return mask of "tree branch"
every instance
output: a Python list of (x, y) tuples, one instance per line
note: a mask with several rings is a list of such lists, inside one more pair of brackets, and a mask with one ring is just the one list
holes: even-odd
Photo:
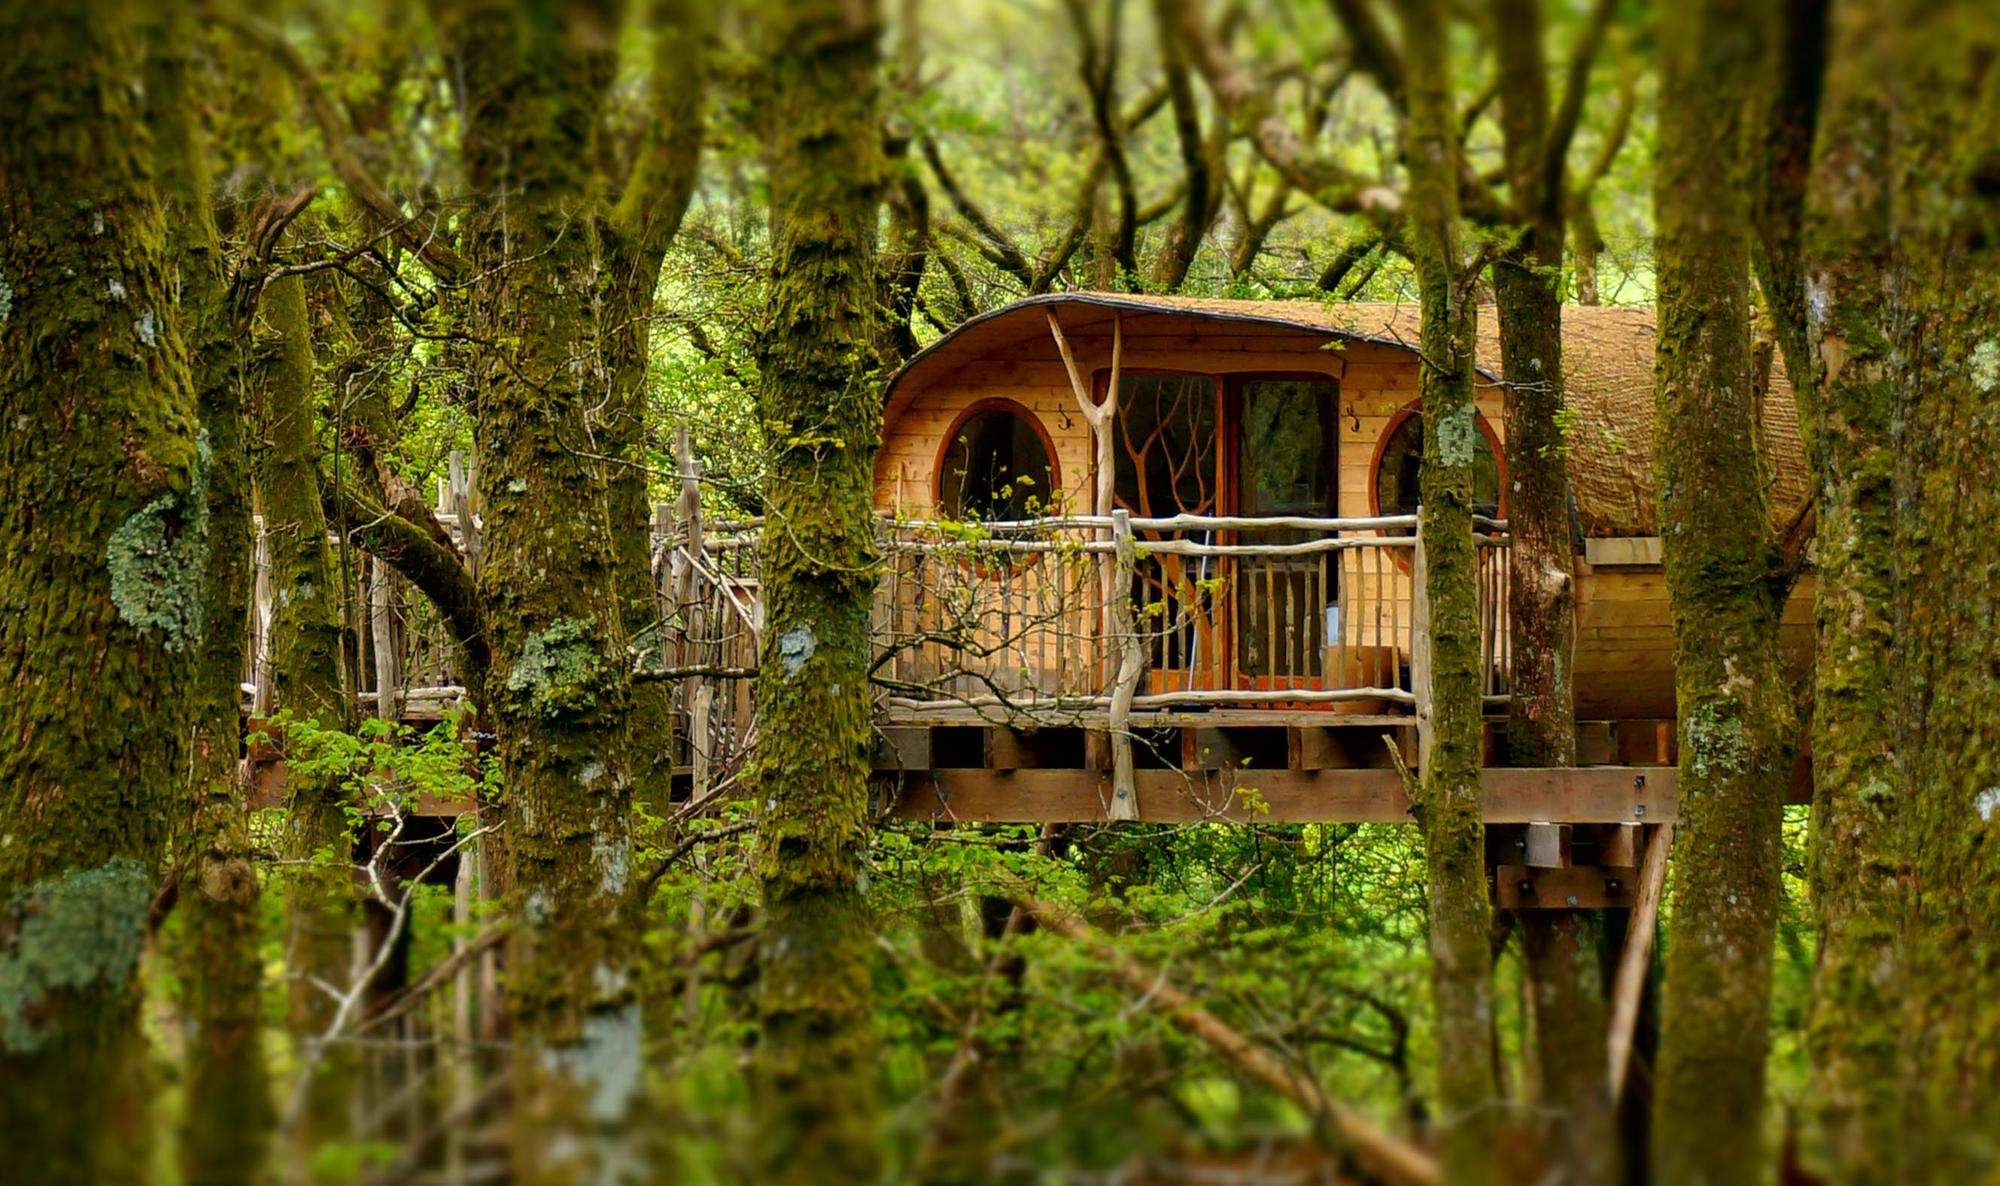
[(1615, 0), (1596, 0), (1584, 33), (1569, 60), (1563, 92), (1552, 114), (1542, 150), (1541, 178), (1541, 200), (1544, 216), (1554, 219), (1561, 218), (1561, 202), (1566, 187), (1567, 157), (1579, 120), (1591, 72), (1609, 27), (1615, 7)]
[(1399, 112), (1403, 110), (1405, 102), (1405, 72), (1401, 56), (1367, 0), (1328, 0), (1329, 7), (1352, 41), (1355, 66), (1369, 76)]
[(491, 660), (480, 601), (472, 574), (455, 549), (437, 540), (425, 526), (386, 509), (351, 484), (327, 478), (322, 481), (321, 498), (330, 522), (340, 522), (344, 516), (352, 524), (345, 532), (366, 551), (385, 562), (410, 581), (436, 605), (474, 669), (467, 681), (469, 687), (478, 687)]
[(438, 237), (440, 226), (435, 216), (418, 223), (407, 216), (400, 205), (368, 170), (354, 150), (347, 121), (321, 85), (316, 72), (282, 32), (257, 17), (214, 5), (204, 5), (204, 15), (271, 56), (293, 79), (321, 136), (330, 165), (358, 202), (388, 226), (399, 228), (397, 236), (443, 280), (453, 281), (469, 273), (469, 265)]
[(1397, 193), (1311, 153), (1297, 131), (1279, 114), (1269, 93), (1237, 62), (1222, 39), (1202, 15), (1202, 0), (1166, 0), (1167, 14), (1198, 72), (1230, 117), (1250, 129), (1252, 141), (1262, 158), (1301, 192), (1333, 212), (1393, 216), (1400, 211), (1401, 199)]
[(973, 244), (992, 262), (1027, 287), (1033, 287), (1035, 272), (1025, 254), (986, 214), (969, 196), (944, 162), (935, 140), (926, 133), (918, 137), (919, 148), (934, 177), (953, 206), (979, 236)]
[(703, 94), (708, 41), (707, 6), (690, 0), (655, 0), (652, 9), (654, 50), (650, 73), (651, 100), (645, 139), (612, 216), (613, 224), (633, 242), (640, 265), (629, 281), (649, 295), (658, 279), (658, 262), (648, 269), (643, 261), (661, 261), (684, 218), (696, 186), (704, 129)]
[(1215, 1049), (1225, 1060), (1324, 1123), (1328, 1131), (1366, 1170), (1393, 1186), (1434, 1186), (1441, 1181), (1437, 1164), (1429, 1154), (1382, 1131), (1361, 1114), (1328, 1098), (1319, 1084), (1208, 1011), (1192, 997), (1166, 981), (1165, 976), (1123, 955), (1075, 916), (1031, 894), (1025, 885), (1008, 875), (1007, 895), (1046, 929), (1078, 944), (1117, 979), (1180, 1029)]

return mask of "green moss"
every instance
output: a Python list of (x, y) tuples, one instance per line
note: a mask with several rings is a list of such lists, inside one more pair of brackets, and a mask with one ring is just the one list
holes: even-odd
[(196, 462), (186, 492), (161, 494), (124, 520), (107, 540), (105, 557), (113, 601), (123, 619), (146, 633), (159, 631), (168, 651), (179, 652), (203, 637), (202, 613), (209, 544), (208, 476), (213, 460), (205, 430), (199, 437)]
[(14, 892), (7, 909), (16, 929), (11, 943), (0, 954), (0, 1048), (21, 1053), (35, 1052), (48, 1037), (35, 1021), (36, 1008), (55, 992), (101, 984), (114, 987), (131, 980), (144, 940), (145, 921), (151, 897), (149, 873), (143, 864), (130, 858), (116, 858), (94, 869), (74, 871)]
[(508, 675), (505, 687), (522, 710), (551, 719), (589, 710), (599, 698), (606, 665), (588, 622), (566, 617), (543, 630), (529, 635)]

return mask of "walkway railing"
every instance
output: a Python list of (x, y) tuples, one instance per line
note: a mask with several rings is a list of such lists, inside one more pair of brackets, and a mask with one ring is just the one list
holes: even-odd
[[(908, 721), (946, 720), (952, 712), (1102, 720), (1107, 713), (1235, 707), (1342, 712), (1407, 712), (1417, 701), (1423, 553), (1415, 515), (1359, 518), (1181, 516), (1145, 519), (1120, 513), (979, 524), (880, 519), (883, 567), (873, 615), (873, 682), (886, 714)], [(656, 520), (653, 569), (661, 613), (658, 628), (632, 640), (637, 664), (669, 682), (681, 716), (684, 764), (718, 777), (739, 763), (755, 736), (751, 691), (763, 614), (759, 561), (760, 520), (704, 524), (662, 506)], [(349, 620), (348, 681), (364, 704), (386, 715), (423, 718), (462, 698), (462, 664), (436, 611), (398, 576), (352, 551), (343, 567)], [(1507, 693), (1507, 541), (1503, 521), (1476, 520), (1482, 680), (1489, 699)], [(244, 682), (255, 712), (270, 708), (267, 651), (272, 598), (263, 546)], [(456, 489), (441, 494), (445, 530), (477, 552), (477, 518)]]

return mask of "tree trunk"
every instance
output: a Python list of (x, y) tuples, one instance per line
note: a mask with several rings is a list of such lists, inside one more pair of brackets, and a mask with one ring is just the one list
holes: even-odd
[(1409, 222), (1422, 305), (1420, 382), (1426, 429), (1421, 479), (1425, 593), (1428, 601), (1432, 717), (1414, 801), (1426, 844), (1444, 1178), (1458, 1186), (1479, 1186), (1496, 1181), (1494, 1146), (1499, 1127), (1490, 1027), (1493, 1015), (1490, 928), (1479, 773), (1483, 729), (1475, 550), (1472, 525), (1472, 468), (1478, 431), (1473, 399), (1473, 335), (1476, 316), (1459, 255), (1457, 186), (1459, 150), (1445, 47), (1448, 27), (1444, 8), (1433, 0), (1418, 0), (1405, 7), (1408, 61), (1406, 151), (1410, 172)]
[(630, 671), (612, 473), (622, 459), (602, 456), (606, 393), (616, 389), (599, 314), (616, 273), (604, 248), (605, 217), (594, 164), (620, 29), (613, 11), (566, 12), (500, 0), (465, 0), (441, 6), (439, 29), (462, 89), (464, 165), (476, 203), (469, 236), (481, 325), (505, 356), (488, 359), (474, 424), (486, 521), (479, 589), (493, 658), (479, 706), (491, 716), (507, 790), (505, 817), (517, 916), (507, 971), (515, 1032), (513, 1154), (515, 1181), (529, 1184), (609, 1180), (642, 1160), (643, 1029), (632, 980), (641, 945), (641, 917), (629, 907)]
[(1820, 294), (1805, 329), (1820, 391), (1800, 402), (1816, 474), (1816, 610), (1818, 637), (1812, 734), (1814, 802), (1810, 871), (1820, 929), (1809, 1036), (1815, 1074), (1813, 1104), (1838, 1180), (1861, 1186), (1882, 1186), (1894, 1180), (1900, 1113), (1896, 998), (1897, 930), (1901, 897), (1896, 849), (1901, 777), (1896, 761), (1891, 685), (1895, 669), (1894, 474), (1888, 332), (1890, 183), (1883, 169), (1891, 149), (1882, 87), (1887, 16), (1873, 3), (1841, 3), (1804, 237), (1811, 291)]
[[(269, 657), (273, 704), (294, 718), (331, 729), (349, 726), (352, 709), (343, 691), (340, 669), (344, 625), (339, 593), (344, 583), (335, 563), (321, 497), (321, 455), (316, 417), (316, 368), (304, 279), (295, 276), (277, 279), (265, 288), (259, 303), (257, 386), (261, 393), (259, 487), (272, 594)], [(337, 779), (294, 766), (287, 772), (284, 853), (291, 862), (285, 883), (286, 1029), (303, 1063), (334, 1017), (337, 1004), (320, 984), (346, 986), (352, 977), (355, 906), (349, 800)], [(349, 1134), (357, 1060), (349, 1047), (319, 1050), (306, 1103), (288, 1137), (291, 1177), (301, 1181), (315, 1149)]]
[(167, 235), (143, 118), (141, 37), (128, 4), (0, 8), (0, 407), (0, 540), (9, 558), (0, 581), (0, 734), (0, 928), (0, 1142), (10, 1162), (57, 1186), (135, 1183), (148, 1180), (145, 1072), (136, 971), (167, 820), (184, 800), (197, 654), (204, 632), (203, 584), (208, 561), (208, 444), (200, 439), (196, 400), (163, 253)]
[(2000, 635), (2000, 538), (1994, 527), (2000, 495), (2000, 164), (2000, 77), (1992, 68), (2000, 33), (1982, 5), (1904, 3), (1889, 18), (1901, 62), (1897, 78), (1896, 235), (1905, 275), (1891, 288), (1895, 395), (1891, 424), (1900, 434), (1896, 546), (1902, 597), (1896, 622), (1902, 722), (1896, 741), (1907, 789), (1903, 833), (1910, 891), (1902, 1017), (1909, 1113), (1904, 1181), (1920, 1182), (1991, 1181), (2000, 1165), (2000, 1015), (1993, 992), (2000, 979)]
[(253, 524), (237, 349), (241, 322), (229, 290), (227, 270), (210, 203), (205, 146), (200, 134), (188, 13), (172, 7), (160, 10), (148, 31), (147, 98), (159, 183), (170, 214), (166, 254), (179, 279), (183, 332), (211, 463), (207, 475), (208, 554), (203, 578), (202, 637), (194, 652), (194, 724), (185, 818), (191, 826), (178, 854), (182, 931), (176, 951), (185, 990), (187, 1080), (179, 1151), (182, 1180), (192, 1186), (227, 1186), (254, 1181), (261, 1172), (269, 1135), (268, 1082), (260, 1048), (262, 959), (259, 881), (252, 862), (241, 767), (241, 680), (252, 578)]
[[(1562, 333), (1563, 193), (1567, 170), (1549, 168), (1549, 96), (1541, 0), (1494, 0), (1500, 110), (1510, 195), (1515, 216), (1525, 229), (1519, 247), (1494, 263), (1492, 272), (1504, 375), (1509, 552), (1510, 698), (1506, 738), (1509, 763), (1527, 767), (1568, 767), (1575, 761), (1575, 721), (1571, 664), (1576, 635), (1575, 571), (1566, 442), (1559, 417), (1566, 401)], [(1518, 914), (1533, 995), (1539, 1102), (1552, 1119), (1541, 1126), (1543, 1153), (1563, 1183), (1608, 1183), (1616, 1168), (1606, 1064), (1603, 984), (1594, 947), (1601, 920), (1581, 912), (1537, 910)]]
[(868, 780), (873, 733), (867, 682), (871, 606), (879, 562), (872, 511), (872, 467), (881, 427), (880, 397), (870, 368), (876, 350), (875, 228), (883, 178), (877, 106), (878, 15), (868, 0), (780, 0), (766, 7), (763, 35), (771, 89), (764, 97), (773, 252), (757, 405), (774, 465), (761, 552), (766, 612), (757, 689), (761, 747), (752, 773), (753, 799), (763, 806), (760, 865), (766, 922), (761, 948), (760, 1039), (754, 1085), (761, 1130), (758, 1181), (774, 1184), (872, 1181), (877, 1171), (874, 1040), (870, 1004), (871, 925), (862, 893), (869, 831)]
[(1657, 474), (1664, 559), (1673, 615), (1680, 746), (1678, 870), (1672, 906), (1654, 1131), (1654, 1178), (1663, 1186), (1757, 1183), (1764, 1178), (1763, 1091), (1774, 936), (1779, 901), (1781, 804), (1795, 749), (1795, 717), (1778, 650), (1777, 622), (1788, 587), (1767, 522), (1764, 480), (1756, 444), (1748, 279), (1751, 262), (1745, 109), (1759, 60), (1757, 28), (1723, 0), (1705, 0), (1662, 10), (1663, 77), (1655, 196), (1660, 303), (1656, 370)]
[[(602, 238), (614, 274), (603, 337), (615, 408), (605, 436), (607, 453), (620, 461), (609, 474), (614, 540), (621, 571), (618, 584), (627, 636), (658, 653), (657, 634), (661, 612), (652, 571), (652, 534), (650, 410), (647, 370), (650, 325), (663, 261), (694, 193), (703, 132), (702, 66), (709, 14), (693, 0), (655, 0), (651, 6), (654, 44), (649, 136)], [(631, 728), (634, 739), (631, 775), (634, 797), (661, 819), (670, 814), (674, 722), (671, 684), (655, 680), (632, 687)]]

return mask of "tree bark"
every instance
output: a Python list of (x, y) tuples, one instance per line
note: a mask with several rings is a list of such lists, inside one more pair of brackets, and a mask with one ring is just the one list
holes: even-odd
[[(344, 583), (336, 566), (320, 495), (321, 457), (316, 412), (316, 366), (303, 277), (283, 277), (265, 287), (257, 311), (257, 386), (261, 394), (258, 478), (272, 593), (269, 657), (273, 704), (278, 710), (327, 729), (350, 726), (354, 710), (341, 681), (344, 620), (339, 592)], [(349, 800), (337, 779), (294, 767), (287, 772), (284, 853), (293, 863), (285, 879), (286, 1029), (295, 1049), (303, 1051), (326, 1031), (338, 1005), (320, 984), (346, 985), (351, 978), (356, 910)], [(313, 1069), (314, 1080), (295, 1128), (286, 1137), (291, 1155), (288, 1172), (301, 1181), (314, 1150), (348, 1135), (357, 1062), (350, 1048), (322, 1050)]]
[(1765, 486), (1756, 442), (1748, 277), (1751, 234), (1745, 117), (1759, 58), (1758, 28), (1721, 0), (1704, 0), (1662, 11), (1663, 76), (1655, 195), (1660, 303), (1656, 370), (1657, 474), (1663, 552), (1673, 616), (1680, 751), (1679, 863), (1672, 906), (1654, 1127), (1654, 1173), (1661, 1186), (1751, 1184), (1763, 1178), (1762, 1122), (1773, 947), (1779, 901), (1781, 804), (1796, 745), (1794, 710), (1779, 659), (1777, 623), (1789, 583), (1767, 525)]
[[(613, 391), (613, 411), (605, 438), (607, 454), (617, 459), (609, 474), (614, 541), (620, 569), (618, 588), (627, 636), (637, 641), (656, 639), (661, 609), (652, 572), (651, 417), (647, 379), (651, 320), (665, 254), (680, 226), (695, 188), (703, 131), (703, 72), (708, 32), (706, 7), (689, 0), (653, 0), (651, 11), (653, 46), (649, 134), (618, 202), (602, 230), (602, 244), (614, 277), (605, 314), (604, 348)], [(630, 725), (635, 741), (631, 773), (634, 797), (662, 819), (670, 814), (674, 721), (671, 684), (653, 683), (633, 687)]]
[[(1560, 129), (1551, 127), (1541, 0), (1495, 0), (1493, 8), (1502, 130), (1513, 219), (1522, 231), (1517, 247), (1494, 262), (1492, 271), (1505, 383), (1510, 684), (1506, 750), (1513, 766), (1566, 768), (1575, 762), (1575, 719), (1571, 665), (1576, 633), (1575, 570), (1567, 457), (1561, 414), (1566, 402), (1562, 331), (1563, 198), (1567, 180)], [(1606, 1060), (1603, 980), (1594, 948), (1601, 921), (1580, 911), (1522, 911), (1518, 916), (1533, 992), (1539, 1101), (1553, 1119), (1540, 1127), (1544, 1154), (1562, 1182), (1609, 1183), (1616, 1168), (1610, 1095), (1603, 1071)]]
[(184, 798), (198, 649), (205, 633), (203, 587), (209, 556), (208, 457), (164, 254), (167, 235), (142, 109), (144, 62), (132, 5), (86, 2), (49, 8), (0, 8), (0, 408), (0, 539), (10, 560), (0, 577), (0, 733), (0, 961), (0, 1147), (53, 1186), (137, 1183), (150, 1178), (137, 968), (167, 820)]
[(1814, 794), (1810, 873), (1820, 931), (1809, 1032), (1816, 1118), (1840, 1181), (1864, 1186), (1893, 1182), (1901, 1131), (1897, 1025), (1898, 929), (1902, 894), (1896, 845), (1902, 776), (1897, 766), (1892, 687), (1895, 669), (1895, 478), (1889, 328), (1891, 182), (1884, 172), (1890, 154), (1889, 115), (1882, 89), (1890, 32), (1879, 4), (1838, 3), (1835, 40), (1804, 231), (1804, 291), (1818, 294), (1803, 330), (1818, 394), (1800, 402), (1815, 467), (1817, 651), (1811, 728)]
[(1405, 81), (1410, 237), (1422, 303), (1420, 384), (1426, 428), (1421, 478), (1425, 592), (1429, 606), (1431, 738), (1412, 799), (1426, 847), (1444, 1180), (1476, 1186), (1496, 1181), (1494, 1146), (1499, 1127), (1490, 1026), (1493, 1015), (1490, 934), (1479, 773), (1483, 729), (1475, 550), (1472, 523), (1472, 469), (1478, 432), (1473, 397), (1473, 336), (1476, 314), (1460, 259), (1457, 189), (1460, 154), (1445, 45), (1449, 28), (1444, 7), (1433, 0), (1417, 0), (1405, 7), (1407, 70)]
[(1892, 291), (1893, 428), (1899, 436), (1896, 548), (1902, 597), (1896, 622), (1901, 724), (1896, 740), (1906, 787), (1902, 833), (1910, 892), (1905, 930), (1903, 1078), (1908, 1087), (1904, 1181), (1986, 1181), (2000, 1168), (2000, 1025), (1993, 987), (2000, 979), (2000, 678), (2000, 629), (2000, 536), (1993, 527), (2000, 502), (2000, 255), (2000, 118), (2000, 78), (1991, 67), (2000, 39), (1990, 11), (1977, 4), (1903, 4), (1889, 12), (1897, 54), (1896, 241), (1904, 274)]
[(880, 560), (872, 513), (872, 465), (880, 434), (880, 399), (871, 373), (876, 343), (876, 220), (883, 182), (877, 91), (879, 16), (868, 0), (773, 0), (762, 16), (770, 91), (763, 96), (773, 251), (757, 400), (773, 467), (761, 553), (766, 612), (757, 688), (761, 747), (751, 774), (754, 800), (763, 806), (759, 868), (767, 919), (761, 944), (760, 1041), (753, 1079), (761, 1136), (758, 1180), (773, 1184), (872, 1180), (876, 1174), (875, 1073), (869, 978), (871, 925), (862, 891), (869, 833), (868, 780), (873, 733), (867, 683), (871, 605)]
[(474, 298), (485, 339), (497, 344), (483, 365), (474, 426), (485, 517), (479, 595), (492, 655), (479, 706), (492, 720), (508, 795), (503, 806), (517, 918), (507, 961), (516, 1109), (511, 1135), (514, 1180), (526, 1184), (604, 1181), (642, 1164), (643, 1029), (632, 978), (643, 938), (630, 892), (631, 697), (623, 580), (630, 575), (619, 547), (621, 504), (613, 492), (623, 439), (604, 418), (618, 388), (600, 311), (627, 277), (615, 267), (598, 171), (601, 126), (621, 28), (611, 5), (562, 11), (504, 0), (457, 0), (439, 5), (438, 28), (461, 91), (463, 160), (474, 201), (465, 253), (479, 266)]
[(174, 949), (185, 990), (187, 1085), (179, 1147), (182, 1180), (194, 1186), (237, 1186), (259, 1176), (269, 1140), (268, 1082), (260, 1047), (262, 971), (260, 889), (252, 858), (241, 766), (241, 680), (252, 578), (252, 517), (238, 350), (242, 319), (230, 292), (229, 271), (211, 208), (205, 144), (197, 123), (199, 104), (189, 14), (171, 6), (156, 13), (148, 32), (146, 90), (158, 181), (168, 212), (167, 259), (179, 279), (182, 322), (200, 421), (209, 449), (206, 503), (209, 543), (203, 579), (202, 636), (194, 652), (194, 718), (186, 803), (179, 816), (189, 825), (174, 857), (185, 887), (178, 897), (183, 926)]

